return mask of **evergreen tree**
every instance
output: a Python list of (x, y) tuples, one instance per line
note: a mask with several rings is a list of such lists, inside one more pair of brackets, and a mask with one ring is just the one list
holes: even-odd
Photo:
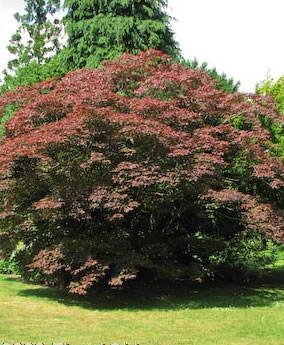
[(65, 0), (65, 7), (67, 11), (65, 18), (65, 26), (68, 37), (68, 43), (65, 55), (69, 69), (81, 68), (86, 66), (93, 68), (98, 66), (104, 59), (112, 59), (124, 52), (136, 53), (140, 51), (145, 51), (150, 48), (160, 50), (174, 57), (179, 57), (179, 51), (178, 46), (173, 37), (173, 33), (170, 28), (169, 23), (170, 18), (165, 11), (167, 4), (167, 0)]
[[(58, 38), (61, 30), (60, 22), (57, 18), (51, 21), (50, 16), (54, 15), (60, 7), (60, 0), (25, 0), (26, 5), (25, 10), (25, 14), (21, 15), (17, 12), (14, 16), (20, 25), (15, 34), (12, 35), (8, 49), (11, 54), (15, 55), (14, 59), (8, 62), (8, 69), (14, 71), (21, 67), (26, 66), (33, 61), (39, 64), (45, 63), (49, 60), (52, 53), (59, 51), (60, 45)], [(27, 40), (25, 43), (25, 35), (29, 35)], [(3, 72), (7, 75), (7, 70)]]
[(226, 74), (224, 73), (221, 74), (217, 72), (216, 68), (209, 68), (207, 62), (204, 62), (200, 64), (196, 58), (193, 60), (182, 60), (181, 63), (185, 66), (191, 69), (200, 69), (204, 70), (209, 74), (217, 81), (218, 85), (218, 89), (222, 90), (227, 93), (233, 93), (238, 91), (240, 86), (240, 81), (235, 82), (232, 78), (228, 78)]

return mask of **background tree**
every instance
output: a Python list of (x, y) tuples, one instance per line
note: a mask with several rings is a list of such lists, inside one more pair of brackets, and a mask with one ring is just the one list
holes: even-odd
[(196, 58), (193, 60), (181, 60), (181, 63), (191, 69), (201, 69), (205, 71), (213, 77), (217, 82), (218, 83), (217, 88), (226, 92), (227, 93), (233, 93), (238, 91), (240, 86), (240, 81), (235, 82), (232, 78), (228, 78), (226, 74), (224, 73), (221, 74), (217, 72), (216, 68), (209, 68), (207, 62), (204, 62), (200, 64)]
[[(38, 29), (48, 18), (48, 14), (55, 14), (59, 6), (59, 0), (43, 1), (28, 0), (26, 10), (27, 14), (23, 16), (16, 14), (17, 20), (23, 22), (17, 33), (13, 37), (10, 51), (18, 54), (18, 58), (10, 61), (9, 66), (15, 69), (15, 74), (8, 74), (0, 88), (0, 93), (11, 90), (20, 85), (32, 85), (40, 81), (55, 77), (61, 77), (69, 70), (79, 67), (96, 67), (103, 58), (112, 58), (126, 51), (136, 52), (150, 48), (158, 48), (169, 53), (175, 59), (180, 60), (187, 66), (193, 69), (200, 68), (205, 70), (218, 81), (217, 88), (229, 92), (237, 92), (240, 82), (235, 83), (232, 78), (230, 80), (225, 74), (219, 75), (215, 69), (209, 69), (206, 63), (199, 65), (197, 61), (183, 61), (169, 26), (169, 17), (165, 14), (166, 2), (154, 0), (141, 2), (142, 1), (95, 1), (66, 1), (65, 5), (68, 9), (68, 13), (65, 19), (70, 38), (67, 47), (58, 53), (59, 44), (58, 37), (59, 27), (53, 25), (49, 20), (42, 34)], [(28, 45), (24, 45), (20, 32), (28, 29), (31, 35), (37, 37), (37, 45), (33, 39), (29, 40)], [(46, 63), (42, 63), (44, 54), (46, 54), (45, 61), (49, 59), (52, 48), (57, 51), (56, 56)], [(47, 36), (54, 40), (53, 45), (48, 45), (49, 41), (43, 38)], [(39, 34), (34, 35), (37, 29)]]
[(26, 5), (25, 10), (25, 14), (21, 15), (17, 12), (14, 16), (20, 25), (15, 34), (11, 37), (8, 49), (11, 54), (15, 55), (15, 59), (8, 62), (8, 69), (14, 71), (20, 67), (28, 65), (30, 62), (34, 61), (39, 65), (47, 62), (50, 58), (52, 53), (57, 53), (60, 48), (59, 36), (61, 29), (60, 22), (57, 18), (51, 21), (50, 17), (56, 13), (60, 7), (60, 0), (25, 0)]
[(65, 0), (65, 7), (67, 11), (65, 18), (65, 26), (68, 39), (66, 54), (67, 63), (69, 70), (84, 67), (89, 67), (93, 68), (99, 66), (102, 61), (106, 59), (112, 59), (125, 52), (136, 53), (152, 48), (160, 50), (174, 57), (179, 56), (178, 44), (174, 40), (173, 33), (170, 27), (170, 19), (165, 10), (167, 4), (166, 0), (84, 0)]
[(3, 83), (0, 87), (0, 95), (6, 92), (10, 91), (14, 89), (18, 86), (33, 85), (38, 82), (54, 78), (59, 78), (66, 74), (68, 71), (65, 65), (64, 66), (64, 61), (60, 53), (51, 58), (50, 61), (43, 64), (38, 64), (37, 62), (33, 61), (26, 65), (18, 68), (13, 74), (6, 74)]
[(35, 273), (43, 281), (65, 286), (70, 292), (84, 294), (95, 282), (102, 281), (112, 286), (124, 284), (127, 280), (145, 276), (146, 272), (156, 278), (204, 280), (219, 276), (232, 277), (234, 272), (239, 277), (245, 277), (252, 267), (264, 267), (267, 262), (266, 242), (284, 243), (283, 201), (284, 197), (284, 164), (270, 153), (271, 123), (280, 120), (271, 97), (238, 93), (228, 94), (216, 89), (216, 81), (203, 70), (191, 70), (179, 64), (172, 64), (169, 56), (152, 50), (137, 55), (124, 54), (118, 60), (105, 62), (102, 68), (91, 70), (84, 69), (71, 72), (61, 79), (40, 83), (32, 87), (23, 87), (2, 96), (0, 103), (0, 118), (13, 106), (16, 113), (5, 125), (6, 136), (0, 141), (0, 188), (1, 192), (0, 215), (0, 248), (9, 255), (19, 241), (26, 248), (17, 255), (26, 277)]
[(14, 59), (8, 62), (8, 71), (4, 70), (4, 81), (0, 87), (0, 95), (21, 85), (32, 85), (40, 81), (55, 77), (62, 77), (67, 71), (59, 53), (61, 45), (60, 40), (60, 34), (62, 26), (58, 19), (50, 19), (60, 10), (60, 0), (25, 0), (26, 4), (25, 10), (25, 14), (21, 15), (16, 12), (15, 17), (20, 24), (17, 31), (12, 37), (8, 48), (10, 52), (15, 55)]
[(70, 70), (83, 67), (97, 67), (103, 60), (114, 58), (124, 52), (136, 53), (140, 51), (144, 51), (150, 48), (158, 49), (170, 55), (174, 60), (181, 61), (187, 66), (192, 69), (200, 68), (205, 70), (218, 81), (218, 88), (228, 92), (234, 92), (238, 91), (240, 83), (228, 78), (225, 74), (218, 74), (216, 69), (209, 69), (206, 63), (199, 65), (197, 60), (190, 61), (186, 61), (182, 58), (177, 44), (174, 40), (170, 25), (170, 18), (166, 12), (167, 1), (161, 0), (126, 0), (122, 1), (112, 0), (96, 0), (90, 1), (82, 0), (78, 1), (72, 0), (65, 0), (65, 6), (67, 10), (67, 14), (65, 18), (66, 31), (69, 37), (67, 47), (65, 54), (69, 71)]
[(256, 87), (256, 93), (263, 95), (271, 95), (274, 99), (276, 103), (276, 106), (282, 115), (282, 119), (279, 123), (272, 126), (273, 142), (277, 144), (272, 147), (271, 151), (276, 155), (281, 156), (284, 161), (284, 116), (283, 118), (284, 112), (284, 76), (281, 76), (276, 82), (271, 78), (259, 83)]
[(275, 82), (272, 78), (268, 78), (268, 79), (264, 81), (259, 83), (256, 87), (256, 90), (258, 94), (267, 95), (271, 95), (274, 97), (277, 104), (278, 110), (279, 108), (280, 113), (284, 115), (284, 76), (282, 76)]

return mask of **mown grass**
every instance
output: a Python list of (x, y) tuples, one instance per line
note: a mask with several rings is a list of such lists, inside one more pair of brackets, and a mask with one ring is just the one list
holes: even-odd
[(85, 298), (71, 296), (55, 289), (24, 283), (17, 277), (0, 275), (0, 343), (4, 342), (13, 343), (42, 342), (47, 345), (56, 342), (65, 342), (72, 345), (123, 343), (133, 344), (135, 342), (144, 345), (284, 345), (284, 261), (283, 259), (259, 287), (245, 287), (228, 285), (221, 287), (194, 287), (183, 284), (168, 285), (168, 284), (151, 286), (143, 288), (134, 287), (120, 291), (102, 289), (95, 291), (91, 297)]

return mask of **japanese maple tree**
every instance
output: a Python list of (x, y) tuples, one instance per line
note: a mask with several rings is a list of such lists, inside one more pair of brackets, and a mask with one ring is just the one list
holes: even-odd
[(284, 167), (279, 159), (270, 155), (270, 124), (278, 120), (279, 116), (271, 97), (239, 93), (228, 94), (216, 89), (216, 82), (205, 71), (188, 69), (179, 64), (170, 63), (170, 58), (162, 52), (150, 50), (134, 56), (125, 52), (118, 61), (108, 61), (98, 70), (84, 69), (70, 72), (60, 80), (52, 80), (29, 87), (23, 87), (4, 95), (0, 100), (0, 113), (4, 114), (6, 107), (17, 106), (17, 112), (5, 125), (5, 136), (0, 140), (1, 204), (1, 224), (0, 243), (2, 250), (9, 254), (20, 241), (25, 246), (20, 258), (25, 265), (27, 276), (39, 271), (43, 280), (67, 287), (70, 292), (84, 294), (96, 282), (103, 281), (112, 287), (150, 271), (153, 277), (177, 279), (183, 277), (203, 279), (214, 275), (220, 266), (235, 260), (239, 253), (230, 249), (251, 238), (283, 243), (284, 236), (283, 203)]

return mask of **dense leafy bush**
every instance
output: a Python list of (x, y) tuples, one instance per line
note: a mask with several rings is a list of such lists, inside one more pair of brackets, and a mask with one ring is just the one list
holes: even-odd
[(216, 264), (215, 274), (215, 278), (220, 279), (225, 278), (237, 282), (248, 282), (263, 277), (267, 272), (267, 267), (270, 265), (275, 263), (278, 257), (277, 255), (279, 251), (280, 246), (270, 241), (264, 241), (260, 235), (245, 232), (240, 234), (239, 234), (232, 240), (227, 242), (227, 245), (224, 250), (217, 255), (210, 258), (213, 265)]
[(35, 62), (32, 62), (26, 66), (20, 67), (16, 70), (15, 74), (8, 74), (4, 77), (4, 81), (0, 87), (0, 94), (13, 90), (19, 86), (33, 85), (37, 83), (48, 79), (55, 78), (60, 78), (67, 73), (67, 69), (64, 63), (62, 56), (63, 51), (55, 56), (48, 62), (44, 64), (39, 64)]
[(27, 275), (37, 271), (49, 283), (66, 286), (71, 292), (83, 294), (96, 282), (103, 281), (111, 286), (117, 286), (146, 272), (157, 278), (177, 279), (184, 278), (205, 280), (233, 265), (243, 270), (253, 262), (262, 264), (266, 239), (283, 244), (284, 233), (283, 206), (284, 167), (277, 157), (271, 157), (268, 149), (271, 125), (279, 116), (270, 97), (238, 93), (228, 94), (216, 89), (216, 82), (205, 71), (189, 69), (179, 64), (172, 64), (169, 57), (160, 52), (151, 50), (137, 55), (123, 54), (119, 60), (105, 62), (102, 68), (97, 70), (80, 70), (68, 73), (63, 79), (39, 83), (32, 87), (24, 87), (3, 95), (0, 101), (1, 115), (8, 106), (16, 105), (19, 109), (5, 125), (6, 136), (0, 141), (1, 202), (0, 245), (9, 254), (20, 240), (25, 247), (24, 258)]
[(0, 123), (0, 137), (2, 137), (5, 133), (5, 124), (15, 113), (18, 109), (18, 106), (15, 104), (8, 104), (5, 108), (2, 113), (2, 115)]
[(4, 258), (0, 259), (0, 274), (18, 274), (19, 272), (18, 268), (18, 264), (16, 260), (12, 259), (2, 259)]

